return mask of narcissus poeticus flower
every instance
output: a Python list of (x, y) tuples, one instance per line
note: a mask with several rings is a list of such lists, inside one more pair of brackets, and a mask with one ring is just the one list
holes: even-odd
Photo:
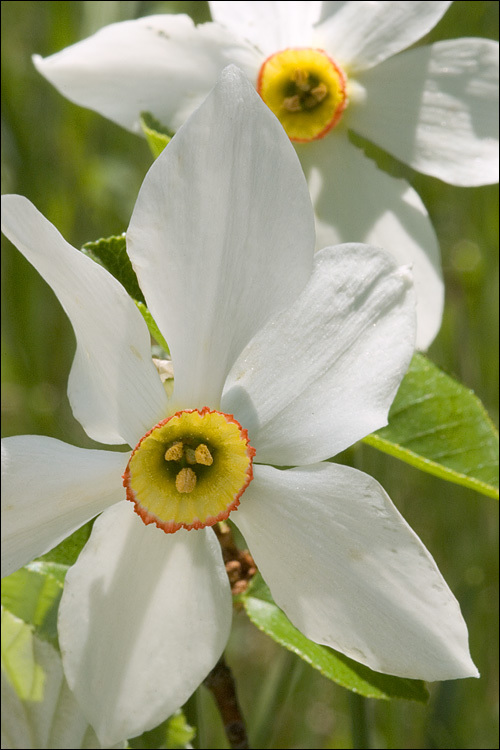
[(308, 181), (316, 216), (318, 249), (337, 242), (362, 241), (385, 248), (402, 264), (412, 264), (417, 298), (417, 347), (427, 349), (440, 327), (444, 295), (437, 238), (424, 205), (410, 184), (379, 169), (349, 138), (350, 132), (360, 135), (418, 171), (462, 187), (498, 182), (498, 42), (472, 38), (448, 40), (407, 50), (435, 26), (452, 2), (244, 2), (209, 2), (214, 22), (195, 26), (187, 15), (157, 15), (110, 25), (94, 35), (47, 58), (33, 57), (37, 69), (72, 101), (95, 110), (130, 130), (140, 131), (139, 115), (146, 110), (175, 132), (212, 88), (221, 69), (231, 61), (243, 69), (295, 144)]
[(151, 357), (150, 335), (139, 312), (120, 284), (103, 268), (72, 247), (26, 198), (12, 194), (2, 198), (2, 229), (53, 288), (72, 323), (78, 345), (67, 388), (73, 412), (91, 438), (106, 444), (128, 444), (133, 451), (86, 450), (42, 436), (7, 437), (2, 443), (4, 574), (45, 552), (86, 521), (99, 513), (88, 542), (68, 573), (59, 612), (59, 637), (66, 678), (103, 744), (111, 744), (153, 727), (183, 704), (219, 659), (229, 636), (232, 610), (230, 587), (213, 525), (231, 513), (278, 605), (307, 637), (332, 647), (379, 671), (434, 681), (476, 675), (459, 606), (430, 555), (377, 482), (358, 470), (324, 461), (386, 423), (388, 410), (413, 353), (415, 329), (414, 298), (410, 273), (377, 248), (351, 243), (314, 252), (314, 219), (307, 186), (294, 150), (280, 125), (239, 70), (230, 66), (203, 105), (192, 115), (150, 169), (141, 188), (127, 234), (127, 248), (149, 308), (170, 347), (175, 376), (173, 395), (168, 397)]

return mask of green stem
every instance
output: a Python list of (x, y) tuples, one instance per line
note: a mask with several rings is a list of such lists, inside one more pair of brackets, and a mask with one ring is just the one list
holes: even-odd
[(349, 697), (351, 720), (352, 747), (358, 750), (366, 750), (370, 748), (368, 721), (367, 720), (367, 703), (364, 697), (350, 691)]

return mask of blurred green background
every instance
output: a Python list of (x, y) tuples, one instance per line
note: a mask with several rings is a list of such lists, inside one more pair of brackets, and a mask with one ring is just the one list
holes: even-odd
[[(426, 707), (408, 702), (362, 701), (328, 681), (295, 656), (279, 648), (238, 613), (226, 657), (234, 672), (253, 747), (286, 748), (498, 748), (498, 511), (496, 501), (422, 473), (360, 444), (341, 458), (374, 475), (433, 554), (443, 574), (458, 599), (469, 627), (471, 651), (482, 678), (430, 684), (431, 700)], [(65, 100), (34, 70), (31, 54), (47, 55), (85, 37), (107, 23), (159, 12), (189, 12), (198, 22), (210, 19), (206, 2), (2, 2), (2, 192), (25, 194), (74, 246), (126, 230), (139, 187), (152, 160), (145, 142), (100, 117)], [(446, 286), (446, 310), (442, 330), (428, 354), (435, 363), (476, 392), (498, 425), (498, 185), (471, 189), (456, 188), (395, 165), (420, 194), (434, 222), (441, 245)], [(73, 332), (53, 293), (18, 252), (2, 238), (2, 435), (25, 433), (49, 435), (79, 446), (94, 446), (71, 415), (65, 388), (74, 350)], [(424, 42), (464, 36), (498, 37), (498, 2), (476, 2), (455, 2)], [(228, 747), (210, 693), (201, 687), (197, 699), (200, 724), (196, 747)], [(357, 736), (359, 712), (365, 713), (369, 730), (367, 741)]]

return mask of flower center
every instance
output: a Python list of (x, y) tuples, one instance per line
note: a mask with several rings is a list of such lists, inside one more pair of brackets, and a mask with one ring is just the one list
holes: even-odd
[(264, 101), (278, 118), (292, 141), (306, 142), (324, 137), (338, 122), (347, 104), (346, 89), (346, 78), (343, 72), (323, 50), (306, 48), (300, 49), (289, 48), (270, 56), (263, 64), (260, 70), (257, 83), (257, 90)]
[(123, 477), (127, 499), (134, 502), (136, 511), (145, 524), (154, 523), (169, 534), (181, 529), (199, 529), (225, 519), (239, 504), (239, 499), (253, 478), (252, 461), (255, 451), (250, 445), (247, 432), (232, 416), (205, 408), (199, 410), (181, 411), (155, 425), (139, 442), (132, 453)]

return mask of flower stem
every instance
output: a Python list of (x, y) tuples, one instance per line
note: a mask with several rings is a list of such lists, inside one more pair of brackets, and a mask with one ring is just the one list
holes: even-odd
[(362, 696), (350, 691), (349, 698), (351, 722), (352, 747), (358, 750), (365, 750), (370, 749), (369, 732), (366, 707), (367, 709), (366, 699)]
[(221, 716), (228, 741), (232, 750), (247, 750), (249, 747), (246, 729), (237, 698), (235, 682), (223, 656), (205, 679), (203, 684), (212, 692)]

